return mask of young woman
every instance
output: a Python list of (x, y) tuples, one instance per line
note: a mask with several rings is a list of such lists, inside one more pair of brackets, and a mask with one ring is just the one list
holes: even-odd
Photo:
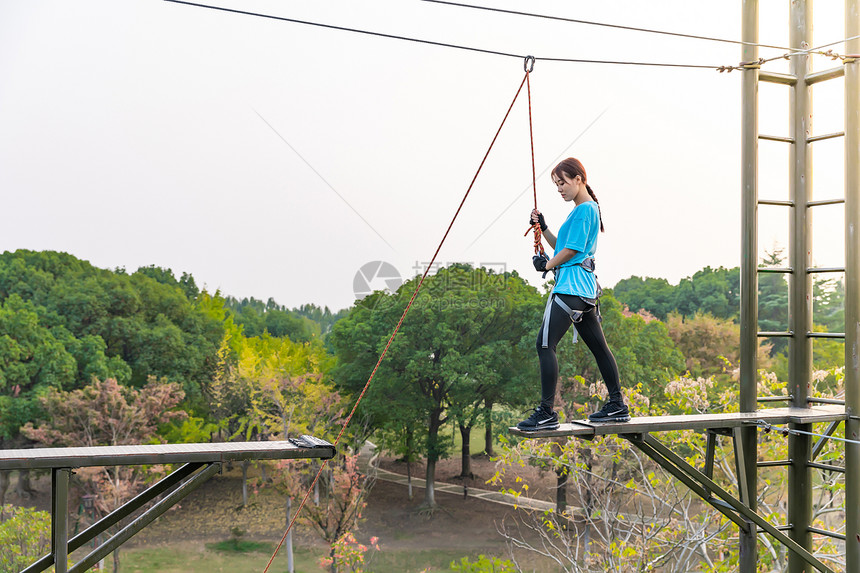
[(538, 222), (545, 238), (554, 249), (554, 255), (551, 259), (538, 255), (532, 258), (538, 272), (555, 271), (555, 285), (548, 301), (536, 343), (540, 365), (542, 401), (530, 417), (516, 425), (522, 431), (552, 430), (558, 427), (558, 417), (553, 408), (558, 378), (557, 345), (572, 323), (577, 332), (594, 356), (609, 393), (608, 399), (603, 408), (588, 416), (591, 422), (620, 422), (630, 420), (628, 407), (623, 403), (617, 364), (607, 345), (600, 323), (597, 305), (599, 290), (594, 273), (594, 256), (599, 231), (604, 230), (599, 206), (595, 194), (588, 184), (584, 167), (578, 159), (568, 158), (559, 163), (552, 171), (552, 178), (563, 200), (575, 203), (575, 207), (561, 226), (556, 237), (548, 228), (541, 213), (536, 210), (532, 211), (530, 223)]

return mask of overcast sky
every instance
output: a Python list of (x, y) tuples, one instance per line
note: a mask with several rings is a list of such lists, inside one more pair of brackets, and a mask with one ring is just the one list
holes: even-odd
[[(99, 1), (0, 0), (0, 250), (61, 250), (106, 268), (155, 265), (193, 274), (201, 286), (239, 297), (272, 298), (291, 307), (309, 302), (337, 309), (352, 305), (355, 272), (369, 261), (387, 261), (407, 278), (432, 256), (524, 74), (521, 60), (225, 13), (155, 0)], [(559, 198), (545, 169), (566, 155), (581, 158), (602, 207), (607, 232), (598, 239), (598, 277), (607, 286), (632, 275), (665, 277), (673, 283), (705, 266), (738, 266), (740, 259), (740, 72), (538, 62), (531, 77), (539, 206), (555, 231), (571, 208)], [(534, 56), (728, 65), (741, 60), (738, 46), (534, 19), (409, 0), (225, 1), (218, 5), (285, 17)], [(437, 260), (515, 269), (537, 286), (542, 280), (531, 268), (531, 238), (523, 238), (532, 199), (527, 106), (520, 99)], [(741, 1), (479, 1), (484, 5), (739, 40)], [(841, 206), (818, 209), (813, 257), (823, 267), (843, 264)], [(815, 143), (815, 198), (842, 196), (842, 141)], [(786, 198), (788, 145), (761, 142), (760, 197)], [(842, 129), (842, 86), (837, 81), (815, 87), (814, 134)], [(788, 87), (761, 85), (761, 133), (788, 135)], [(762, 0), (761, 42), (787, 45), (788, 1)], [(816, 4), (815, 44), (844, 38), (841, 1)], [(763, 206), (760, 252), (787, 242), (787, 210)], [(814, 70), (838, 65), (818, 56)], [(777, 60), (768, 69), (787, 72), (787, 62)]]

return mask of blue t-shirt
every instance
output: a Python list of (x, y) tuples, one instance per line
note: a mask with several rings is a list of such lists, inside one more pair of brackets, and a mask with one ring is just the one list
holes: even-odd
[(575, 207), (561, 226), (558, 233), (554, 254), (558, 254), (564, 248), (576, 251), (576, 255), (570, 260), (560, 266), (556, 274), (553, 292), (592, 298), (597, 298), (597, 287), (595, 275), (577, 264), (590, 257), (594, 257), (600, 225), (599, 210), (596, 201), (586, 201)]

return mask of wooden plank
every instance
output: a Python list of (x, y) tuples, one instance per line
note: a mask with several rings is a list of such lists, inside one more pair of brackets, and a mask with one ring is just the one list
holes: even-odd
[(297, 445), (289, 441), (240, 442), (216, 443), (142, 445), (58, 448), (44, 448), (0, 450), (0, 470), (47, 468), (153, 464), (162, 463), (219, 462), (263, 459), (332, 458), (336, 449), (327, 442), (308, 436), (302, 436), (308, 440)]
[(523, 432), (514, 427), (509, 428), (510, 433), (520, 436), (545, 438), (566, 436), (587, 438), (599, 435), (611, 435), (634, 434), (678, 430), (702, 430), (739, 427), (762, 420), (771, 424), (799, 423), (804, 424), (845, 420), (847, 416), (843, 406), (835, 405), (824, 405), (805, 408), (771, 408), (759, 410), (755, 412), (647, 417), (632, 417), (629, 422), (606, 423), (591, 423), (586, 420), (578, 420), (572, 423), (561, 424), (557, 430), (533, 432)]

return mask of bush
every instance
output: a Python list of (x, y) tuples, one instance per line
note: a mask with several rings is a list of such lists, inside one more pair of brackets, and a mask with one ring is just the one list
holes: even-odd
[(29, 566), (36, 560), (51, 551), (51, 517), (49, 513), (28, 508), (3, 505), (0, 509), (0, 571), (20, 571)]

